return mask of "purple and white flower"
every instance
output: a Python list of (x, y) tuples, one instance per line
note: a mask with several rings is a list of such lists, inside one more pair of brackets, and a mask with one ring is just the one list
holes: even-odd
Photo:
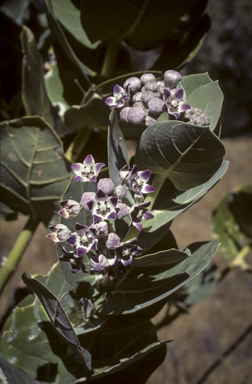
[(128, 105), (130, 100), (129, 89), (128, 91), (129, 84), (126, 88), (126, 90), (120, 86), (119, 85), (115, 85), (113, 88), (113, 96), (111, 96), (105, 99), (105, 103), (111, 108), (109, 109), (117, 108), (121, 108)]
[(72, 233), (70, 237), (67, 240), (70, 244), (76, 248), (77, 255), (79, 256), (87, 253), (91, 250), (97, 250), (98, 240), (93, 231), (88, 227), (87, 226), (76, 223), (76, 227), (75, 225), (76, 232)]
[(88, 202), (87, 205), (89, 209), (92, 213), (93, 219), (95, 223), (100, 221), (112, 219), (115, 220), (116, 218), (116, 211), (117, 203), (119, 198), (116, 196), (112, 196), (108, 197), (106, 193), (104, 193), (100, 188), (94, 198), (94, 199)]
[(147, 183), (149, 179), (151, 174), (151, 170), (138, 171), (138, 167), (134, 164), (132, 169), (131, 169), (126, 166), (123, 167), (119, 172), (122, 183), (124, 183), (129, 186), (129, 187), (132, 191), (147, 194), (155, 191), (155, 188), (148, 184)]
[(74, 177), (74, 181), (91, 182), (96, 182), (97, 177), (101, 169), (105, 164), (103, 163), (95, 163), (95, 161), (92, 155), (90, 154), (84, 159), (83, 164), (79, 163), (75, 163), (71, 165), (73, 172), (77, 175)]
[(115, 261), (114, 259), (111, 264), (110, 264), (108, 260), (105, 255), (101, 254), (95, 256), (90, 259), (90, 267), (91, 271), (99, 272), (99, 273), (103, 272), (112, 264), (116, 262)]
[(98, 239), (102, 237), (104, 237), (108, 235), (108, 226), (106, 221), (99, 221), (101, 222), (94, 223), (88, 228), (93, 231)]
[(163, 99), (165, 102), (164, 106), (168, 113), (172, 115), (177, 119), (180, 117), (180, 113), (184, 112), (192, 107), (189, 106), (191, 105), (186, 104), (183, 100), (184, 96), (184, 91), (182, 88), (178, 89), (172, 89), (171, 91), (165, 87), (163, 95)]
[(62, 208), (58, 213), (58, 214), (67, 219), (70, 218), (77, 217), (79, 214), (82, 208), (80, 204), (74, 200), (69, 199), (69, 200), (60, 201), (60, 204)]
[(54, 244), (61, 242), (63, 242), (67, 240), (71, 234), (71, 232), (69, 228), (66, 225), (62, 224), (58, 224), (56, 225), (52, 225), (48, 227), (51, 229), (52, 233), (48, 234), (46, 237), (50, 239), (54, 242)]
[(120, 243), (120, 245), (116, 246), (115, 249), (116, 256), (120, 259), (121, 263), (126, 267), (130, 266), (132, 262), (133, 257), (134, 257), (142, 253), (143, 249), (138, 246), (137, 243), (137, 237), (133, 239), (125, 242)]
[(146, 208), (150, 205), (150, 201), (148, 202), (144, 202), (137, 205), (133, 205), (130, 209), (129, 211), (129, 215), (131, 220), (131, 225), (133, 225), (140, 231), (142, 231), (143, 227), (142, 220), (148, 220), (153, 218), (155, 216)]
[(67, 251), (63, 246), (62, 251), (62, 255), (58, 258), (62, 261), (69, 262), (71, 271), (73, 274), (77, 273), (81, 268), (82, 270), (82, 271), (87, 273), (87, 271), (83, 262), (83, 260), (82, 256), (77, 256), (79, 255), (74, 254), (74, 251)]

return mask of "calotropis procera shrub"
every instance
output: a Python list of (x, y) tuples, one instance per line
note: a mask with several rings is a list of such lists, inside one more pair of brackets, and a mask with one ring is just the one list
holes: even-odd
[[(222, 95), (217, 83), (212, 81), (207, 74), (182, 77), (177, 71), (169, 70), (164, 73), (163, 79), (157, 81), (154, 73), (146, 73), (140, 76), (129, 76), (122, 85), (114, 84), (113, 95), (102, 98), (103, 107), (111, 108), (107, 139), (108, 164), (97, 159), (97, 154), (86, 153), (83, 162), (74, 162), (71, 166), (71, 180), (60, 201), (59, 220), (50, 226), (51, 232), (46, 236), (56, 244), (59, 260), (47, 275), (32, 277), (27, 273), (23, 273), (23, 280), (39, 297), (34, 301), (30, 294), (15, 310), (5, 323), (2, 344), (3, 356), (36, 382), (81, 383), (85, 381), (99, 383), (132, 381), (144, 384), (152, 372), (164, 359), (166, 341), (157, 341), (156, 328), (150, 321), (163, 307), (170, 298), (183, 301), (190, 296), (190, 282), (207, 267), (219, 246), (217, 241), (190, 244), (184, 251), (179, 250), (170, 228), (173, 220), (204, 196), (220, 179), (227, 170), (227, 162), (223, 160), (225, 149), (218, 136), (220, 131), (219, 120), (222, 101)], [(134, 158), (129, 160), (121, 127), (125, 129), (134, 127), (138, 133), (138, 141)], [(4, 128), (14, 141), (16, 134), (15, 127), (10, 124)], [(96, 97), (97, 111), (98, 116), (100, 99)], [(174, 295), (183, 286), (183, 295)], [(83, 112), (91, 105), (84, 105)], [(24, 345), (24, 336), (29, 342)]]

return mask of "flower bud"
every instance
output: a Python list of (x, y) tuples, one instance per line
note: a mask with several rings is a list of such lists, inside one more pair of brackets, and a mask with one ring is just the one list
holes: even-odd
[(149, 101), (155, 97), (153, 92), (151, 91), (145, 91), (144, 93), (143, 91), (142, 97), (142, 101), (147, 104)]
[(157, 81), (151, 81), (145, 84), (145, 89), (146, 91), (150, 91), (155, 92), (157, 90), (158, 86), (156, 82)]
[(128, 86), (128, 90), (130, 93), (134, 93), (138, 91), (141, 87), (141, 81), (136, 77), (131, 77), (125, 81), (123, 85), (123, 86), (126, 90), (127, 85)]
[(161, 114), (164, 110), (165, 105), (164, 101), (159, 98), (152, 98), (148, 103), (149, 112), (153, 114)]
[(172, 88), (174, 87), (181, 81), (182, 77), (177, 71), (171, 70), (167, 70), (164, 74), (164, 80), (165, 84), (168, 88)]
[(156, 81), (156, 77), (154, 75), (150, 73), (145, 73), (147, 74), (143, 74), (140, 79), (141, 82), (144, 87), (145, 85), (145, 84), (151, 81)]
[(132, 102), (134, 103), (140, 101), (142, 101), (141, 96), (142, 98), (142, 92), (139, 92), (135, 93), (132, 97)]
[(142, 107), (136, 107), (135, 108), (131, 108), (129, 112), (127, 117), (128, 121), (134, 124), (141, 124), (144, 120), (146, 116), (146, 114)]
[(104, 193), (108, 194), (112, 193), (115, 187), (114, 183), (113, 182), (110, 178), (102, 178), (104, 179), (100, 179), (97, 185), (97, 189), (101, 189)]
[(77, 202), (73, 200), (63, 200), (65, 201), (60, 201), (60, 202), (62, 209), (57, 213), (66, 219), (76, 217), (80, 212), (82, 208), (80, 204)]
[(147, 127), (155, 123), (156, 121), (157, 120), (149, 116), (148, 115), (145, 119), (145, 124)]
[(144, 108), (144, 105), (142, 101), (137, 101), (139, 102), (135, 102), (132, 107), (135, 108), (135, 107), (139, 107)]
[(48, 227), (51, 229), (52, 233), (48, 234), (46, 237), (52, 240), (54, 243), (55, 244), (57, 243), (66, 241), (66, 239), (70, 237), (71, 233), (70, 229), (65, 225), (63, 224), (59, 224), (55, 225), (52, 225)]
[(119, 197), (122, 198), (126, 196), (128, 189), (125, 185), (121, 185), (117, 186), (114, 190), (114, 194)]
[(121, 108), (120, 115), (120, 120), (127, 122), (128, 122), (127, 118), (129, 110), (132, 108), (130, 107), (126, 107), (122, 109)]

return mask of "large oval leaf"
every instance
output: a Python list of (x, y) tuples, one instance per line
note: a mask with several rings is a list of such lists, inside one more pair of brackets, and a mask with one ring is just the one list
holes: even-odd
[[(177, 290), (196, 276), (207, 266), (214, 255), (219, 245), (218, 241), (212, 241), (199, 246), (189, 257), (171, 267), (171, 261), (169, 257), (163, 258), (164, 254), (160, 251), (160, 258), (156, 257), (156, 263), (153, 255), (146, 255), (140, 264), (146, 264), (150, 257), (150, 265), (143, 265), (134, 267), (127, 273), (126, 278), (121, 280), (111, 292), (107, 293), (107, 300), (101, 303), (98, 309), (101, 315), (109, 315), (130, 314), (151, 306), (161, 301)], [(185, 253), (177, 250), (171, 250), (174, 255), (175, 261), (178, 256), (180, 261), (180, 257)]]
[(138, 49), (145, 50), (155, 48), (165, 42), (173, 40), (184, 34), (185, 30), (189, 30), (201, 16), (207, 4), (207, 0), (192, 0), (188, 2), (187, 0), (182, 0), (178, 3), (164, 0), (158, 0), (154, 1), (146, 0), (139, 1), (129, 0), (122, 0), (119, 5), (115, 0), (107, 2), (82, 0), (81, 13), (81, 18), (82, 24), (88, 36), (92, 42), (100, 40), (118, 39), (119, 40), (123, 39)]
[(202, 198), (223, 176), (226, 172), (228, 167), (229, 161), (224, 160), (221, 166), (218, 170), (207, 182), (183, 192), (180, 192), (176, 190), (169, 194), (166, 192), (170, 190), (167, 187), (167, 182), (164, 183), (160, 192), (160, 199), (159, 195), (155, 203), (153, 213), (155, 218), (143, 222), (144, 231), (146, 231), (148, 236), (155, 233), (159, 229), (170, 222)]
[(22, 45), (23, 53), (26, 55), (23, 57), (22, 70), (22, 99), (27, 115), (41, 115), (47, 122), (53, 126), (54, 122), (52, 107), (47, 95), (44, 82), (44, 68), (43, 63), (36, 45), (36, 41), (32, 32), (27, 26), (23, 26), (23, 30), (20, 36)]
[(220, 167), (225, 152), (225, 148), (219, 139), (211, 131), (208, 127), (202, 127), (177, 121), (164, 122), (156, 123), (147, 128), (143, 133), (136, 151), (136, 162), (140, 169), (149, 169), (154, 173), (161, 175), (164, 178), (169, 178), (173, 184), (178, 190), (183, 191), (197, 186), (209, 180)]
[(71, 0), (64, 0), (62, 3), (62, 0), (51, 0), (52, 5), (54, 13), (56, 17), (60, 22), (76, 39), (87, 47), (91, 49), (96, 49), (99, 44), (99, 42), (92, 44), (88, 38), (81, 24), (80, 15), (80, 11), (74, 4)]
[(2, 175), (1, 184), (2, 201), (16, 211), (40, 219), (47, 225), (48, 223), (59, 207), (59, 202), (62, 191), (66, 189), (69, 181), (69, 174), (67, 168), (67, 164), (64, 158), (62, 144), (52, 129), (44, 120), (39, 117), (24, 117), (24, 118), (2, 123), (1, 148), (2, 159), (1, 160), (1, 171)]

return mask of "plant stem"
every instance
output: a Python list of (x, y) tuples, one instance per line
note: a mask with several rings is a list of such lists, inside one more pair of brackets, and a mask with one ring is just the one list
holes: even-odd
[(102, 76), (108, 79), (112, 77), (114, 72), (117, 59), (117, 56), (120, 43), (120, 40), (116, 40), (112, 39), (108, 42), (107, 46), (103, 65), (101, 72)]
[(132, 225), (129, 229), (124, 239), (122, 240), (125, 242), (133, 239), (137, 237), (140, 233), (140, 232), (136, 227)]
[(0, 270), (0, 293), (3, 290), (11, 275), (16, 269), (20, 260), (28, 245), (40, 221), (38, 220), (34, 220), (30, 217), (27, 222), (24, 228), (19, 235), (12, 249), (11, 250), (5, 263)]
[(166, 179), (166, 175), (165, 177), (159, 174), (155, 174), (154, 179), (152, 183), (152, 185), (155, 189), (155, 192), (153, 192), (149, 195), (148, 195), (146, 200), (151, 201), (151, 203), (147, 210), (149, 210), (151, 211), (158, 195), (163, 184)]
[(230, 269), (237, 266), (240, 266), (242, 270), (251, 270), (251, 268), (248, 263), (244, 260), (245, 258), (251, 250), (251, 245), (245, 245), (239, 252), (235, 258), (230, 262), (229, 267)]

